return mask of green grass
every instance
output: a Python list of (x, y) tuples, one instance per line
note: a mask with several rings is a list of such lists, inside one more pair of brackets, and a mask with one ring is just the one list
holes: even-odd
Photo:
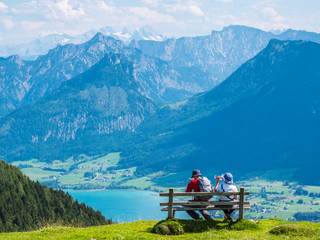
[(36, 168), (37, 167), (41, 167), (46, 165), (48, 163), (38, 161), (37, 159), (32, 159), (28, 161), (18, 161), (11, 163), (16, 166), (17, 166), (21, 164), (22, 165), (26, 165), (24, 164), (30, 165)]
[(305, 186), (304, 189), (310, 192), (320, 193), (320, 186)]
[[(55, 177), (60, 187), (65, 189), (84, 186), (91, 186), (98, 189), (108, 187), (112, 183), (121, 181), (125, 178), (131, 177), (136, 170), (136, 168), (123, 169), (117, 170), (107, 174), (102, 172), (107, 171), (108, 168), (117, 166), (120, 159), (120, 152), (115, 152), (102, 157), (89, 157), (85, 155), (80, 155), (75, 159), (71, 157), (65, 161), (56, 160), (51, 163), (40, 162), (36, 159), (32, 159), (28, 161), (17, 161), (12, 164), (17, 166), (22, 165), (31, 165), (32, 167), (22, 169), (23, 172), (33, 180), (37, 180), (41, 182), (55, 181)], [(98, 178), (92, 179), (84, 178), (85, 172), (91, 172), (98, 173)], [(65, 170), (60, 172), (58, 171), (43, 170), (44, 167), (55, 169), (60, 169)], [(69, 170), (73, 165), (77, 165), (74, 169), (70, 171)]]
[(28, 176), (32, 179), (35, 180), (46, 179), (50, 177), (51, 176), (56, 176), (56, 177), (60, 175), (61, 173), (62, 172), (50, 171), (44, 170), (40, 168), (25, 168), (21, 170), (23, 171), (22, 172)]
[(246, 221), (234, 224), (224, 223), (220, 220), (213, 221), (199, 220), (201, 221), (189, 220), (178, 220), (178, 224), (182, 225), (185, 233), (182, 235), (173, 236), (159, 235), (151, 232), (153, 227), (159, 222), (155, 221), (140, 221), (128, 223), (95, 227), (83, 228), (61, 227), (51, 227), (42, 229), (38, 231), (28, 232), (6, 233), (0, 234), (0, 239), (13, 240), (19, 239), (28, 240), (41, 240), (49, 239), (53, 240), (68, 239), (87, 240), (94, 239), (98, 240), (107, 239), (225, 239), (300, 239), (320, 239), (320, 223), (316, 224), (308, 222), (299, 222), (295, 223), (276, 219), (269, 219), (255, 222)]
[(140, 178), (129, 180), (119, 186), (133, 187), (137, 187), (143, 189), (147, 188), (152, 186), (153, 184), (154, 183), (150, 182), (150, 178), (146, 177), (142, 177)]
[(61, 183), (66, 184), (78, 184), (82, 182), (83, 174), (82, 172), (81, 174), (75, 173), (70, 173), (72, 174), (65, 175), (60, 177), (59, 180)]
[(102, 168), (104, 170), (107, 168), (115, 166), (117, 166), (118, 163), (120, 159), (120, 152), (116, 152), (118, 153), (111, 153), (105, 156), (96, 159), (90, 160), (92, 161), (87, 161), (78, 165), (79, 168), (82, 168), (87, 170), (88, 171), (96, 171), (100, 168)]

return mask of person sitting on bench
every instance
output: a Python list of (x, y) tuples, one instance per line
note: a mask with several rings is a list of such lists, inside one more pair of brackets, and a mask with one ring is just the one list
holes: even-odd
[[(197, 169), (192, 171), (192, 177), (189, 181), (189, 183), (187, 187), (186, 192), (192, 192), (192, 191), (196, 192), (200, 192), (200, 188), (198, 182), (202, 175), (200, 171), (200, 170)], [(202, 219), (198, 213), (197, 213), (193, 210), (187, 210), (186, 212), (194, 219)], [(203, 216), (206, 219), (212, 219), (209, 213), (205, 210), (199, 210), (199, 211)], [(195, 199), (192, 201), (210, 201), (208, 200), (203, 200)]]
[[(235, 185), (233, 185), (233, 177), (231, 173), (226, 173), (220, 176), (216, 176), (216, 183), (214, 189), (215, 192), (238, 192), (238, 191)], [(229, 195), (224, 195), (226, 196), (220, 196), (219, 201), (231, 201), (238, 200), (238, 196), (236, 195), (233, 196), (233, 197)], [(232, 221), (231, 215), (234, 210), (235, 209), (227, 209), (223, 210), (225, 214), (224, 219), (225, 221), (229, 220)], [(222, 180), (223, 180), (224, 183), (219, 185), (219, 181)], [(228, 206), (232, 208), (232, 205), (230, 205)]]

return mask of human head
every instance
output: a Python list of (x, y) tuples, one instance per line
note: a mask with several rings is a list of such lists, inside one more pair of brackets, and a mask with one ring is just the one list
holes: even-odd
[(233, 175), (230, 173), (226, 173), (221, 176), (224, 182), (228, 184), (233, 184)]
[(196, 178), (195, 177), (197, 178), (202, 176), (201, 172), (199, 171), (201, 170), (196, 169), (194, 170), (193, 170), (192, 174), (192, 178)]

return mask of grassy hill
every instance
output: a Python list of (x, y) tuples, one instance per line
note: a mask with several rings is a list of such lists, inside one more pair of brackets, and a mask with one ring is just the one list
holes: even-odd
[(150, 232), (157, 222), (155, 221), (140, 221), (122, 224), (108, 225), (104, 226), (83, 228), (59, 227), (44, 228), (40, 230), (32, 232), (8, 233), (4, 233), (0, 234), (0, 239), (22, 239), (26, 240), (30, 239), (34, 240), (41, 239), (80, 239), (97, 239), (95, 240), (104, 239), (300, 239), (320, 239), (320, 223), (300, 222), (291, 222), (275, 219), (268, 219), (255, 222), (245, 221), (232, 224), (224, 223), (220, 220), (209, 221), (203, 220), (198, 221), (190, 220), (178, 220), (178, 223), (182, 225), (185, 233), (183, 235), (171, 236), (160, 235)]

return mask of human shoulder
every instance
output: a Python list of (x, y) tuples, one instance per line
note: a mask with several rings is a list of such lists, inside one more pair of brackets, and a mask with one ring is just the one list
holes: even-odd
[(198, 179), (194, 179), (190, 182), (194, 184), (198, 184)]
[(198, 180), (196, 179), (194, 179), (190, 181), (188, 185), (188, 186), (192, 186), (193, 187), (197, 185), (198, 185)]
[(230, 189), (231, 187), (233, 191), (237, 192), (238, 191), (236, 186), (232, 184), (231, 186), (230, 184)]

